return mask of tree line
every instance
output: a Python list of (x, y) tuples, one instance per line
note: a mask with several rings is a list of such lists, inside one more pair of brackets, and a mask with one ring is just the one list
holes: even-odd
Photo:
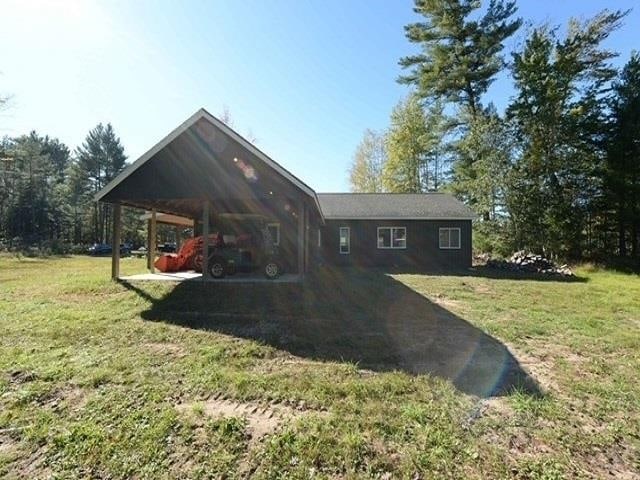
[[(86, 253), (88, 245), (95, 243), (111, 244), (113, 221), (111, 205), (94, 201), (95, 195), (120, 173), (128, 165), (125, 149), (111, 124), (100, 123), (88, 132), (83, 143), (73, 150), (58, 139), (32, 132), (27, 135), (0, 138), (0, 248), (21, 251), (31, 250), (48, 253)], [(140, 210), (123, 207), (121, 239), (137, 247), (146, 244), (147, 229)], [(158, 241), (175, 242), (176, 235), (187, 236), (192, 234), (192, 228), (177, 232), (174, 227), (161, 224), (157, 227)], [(229, 108), (225, 106), (219, 118), (230, 127), (234, 125)], [(0, 110), (7, 107), (10, 97), (0, 95)], [(246, 135), (253, 144), (256, 138), (250, 130)]]
[[(64, 252), (85, 249), (86, 245), (94, 242), (109, 243), (111, 232), (111, 209), (109, 205), (96, 203), (93, 196), (125, 168), (127, 158), (120, 140), (111, 125), (99, 124), (87, 134), (85, 141), (73, 151), (59, 140), (33, 132), (13, 138), (6, 137), (0, 140), (0, 240), (6, 248), (21, 249), (25, 247), (33, 247), (50, 252)], [(123, 209), (123, 239), (136, 243), (141, 243), (145, 235), (143, 222), (139, 219), (140, 213), (133, 210)]]
[[(564, 259), (640, 257), (640, 54), (634, 52), (620, 71), (611, 64), (617, 54), (603, 47), (603, 42), (620, 27), (627, 12), (605, 10), (585, 21), (571, 19), (564, 29), (548, 25), (528, 26), (522, 43), (506, 56), (505, 42), (524, 27), (514, 1), (490, 0), (485, 9), (475, 0), (416, 0), (414, 10), (421, 20), (405, 27), (406, 38), (417, 47), (418, 53), (399, 59), (404, 72), (398, 81), (411, 87), (409, 95), (392, 110), (389, 128), (383, 132), (366, 131), (354, 155), (349, 175), (352, 190), (356, 192), (415, 192), (449, 191), (472, 207), (478, 215), (474, 243), (475, 250), (506, 255), (514, 250), (525, 249)], [(499, 74), (506, 71), (515, 90), (503, 112), (484, 100), (489, 88)]]

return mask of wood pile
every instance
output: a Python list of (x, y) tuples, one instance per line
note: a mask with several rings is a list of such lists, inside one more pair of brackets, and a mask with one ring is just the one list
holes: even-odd
[(570, 268), (565, 264), (559, 266), (550, 260), (541, 255), (531, 253), (524, 251), (517, 251), (509, 259), (503, 260), (499, 260), (491, 259), (486, 263), (487, 267), (491, 268), (528, 273), (534, 273), (550, 275), (573, 276), (574, 274)]

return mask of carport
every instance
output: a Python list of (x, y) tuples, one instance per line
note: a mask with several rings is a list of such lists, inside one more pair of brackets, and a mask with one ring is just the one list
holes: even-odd
[[(179, 224), (190, 223), (206, 239), (229, 218), (259, 216), (278, 226), (280, 255), (286, 260), (285, 271), (297, 273), (300, 280), (309, 268), (310, 250), (316, 245), (308, 239), (315, 234), (323, 221), (316, 194), (313, 190), (229, 127), (202, 108), (122, 172), (96, 195), (96, 200), (113, 205), (113, 234), (112, 245), (121, 245), (121, 206), (133, 207), (149, 212), (149, 271), (154, 274), (155, 238), (156, 225), (161, 215), (168, 224), (173, 219), (179, 219)], [(119, 279), (120, 252), (118, 248), (112, 248), (112, 279)], [(203, 243), (203, 279), (209, 279), (209, 241)]]

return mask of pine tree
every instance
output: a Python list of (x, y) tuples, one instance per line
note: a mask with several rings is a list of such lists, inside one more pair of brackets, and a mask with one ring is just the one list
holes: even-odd
[(400, 65), (411, 72), (399, 78), (401, 82), (415, 86), (419, 97), (427, 99), (436, 99), (462, 107), (474, 118), (481, 110), (481, 98), (504, 65), (502, 56), (503, 44), (521, 25), (521, 19), (512, 19), (516, 11), (515, 1), (491, 0), (485, 13), (477, 20), (471, 18), (482, 5), (476, 0), (415, 0), (414, 12), (424, 17), (423, 21), (407, 25), (404, 30), (409, 41), (420, 46), (422, 52), (400, 59)]
[(60, 186), (64, 181), (64, 173), (69, 157), (69, 149), (57, 140), (39, 136), (35, 131), (28, 135), (24, 135), (11, 140), (6, 139), (2, 146), (2, 177), (1, 185), (3, 235), (8, 238), (30, 244), (46, 240), (60, 239), (64, 228), (63, 199), (59, 194)]
[(554, 255), (581, 257), (586, 223), (593, 199), (601, 188), (597, 172), (603, 158), (601, 139), (604, 134), (602, 121), (604, 114), (602, 104), (609, 84), (615, 72), (608, 62), (615, 54), (601, 48), (600, 43), (618, 27), (625, 13), (604, 11), (586, 23), (571, 20), (566, 38), (558, 39), (556, 31), (545, 27), (534, 29), (526, 42), (523, 50), (514, 54), (513, 74), (518, 93), (508, 109), (509, 116), (514, 121), (521, 144), (521, 153), (513, 169), (508, 202), (516, 243), (520, 246)]
[(383, 191), (382, 178), (382, 172), (387, 159), (385, 140), (385, 134), (376, 132), (368, 129), (364, 133), (363, 137), (355, 152), (352, 165), (349, 172), (349, 177), (352, 191), (357, 192), (374, 193)]
[[(104, 125), (100, 123), (88, 133), (84, 143), (76, 151), (76, 162), (74, 166), (75, 173), (73, 174), (77, 183), (75, 187), (75, 197), (83, 202), (86, 202), (116, 176), (124, 168), (126, 159), (124, 149), (110, 124)], [(93, 241), (106, 242), (109, 237), (109, 221), (110, 209), (108, 205), (98, 205), (92, 201), (92, 211)]]
[(494, 106), (490, 106), (474, 119), (470, 121), (467, 134), (455, 145), (458, 156), (469, 160), (465, 162), (457, 162), (454, 167), (452, 190), (469, 205), (486, 221), (493, 221), (506, 216), (505, 205), (505, 180), (510, 171), (513, 159), (513, 153), (517, 143), (508, 124), (497, 112)]
[(613, 85), (614, 96), (612, 100), (612, 126), (607, 158), (606, 179), (606, 196), (617, 217), (618, 237), (618, 253), (622, 256), (627, 255), (627, 239), (631, 244), (631, 254), (635, 257), (639, 256), (640, 214), (640, 53), (634, 52), (622, 71), (619, 78)]

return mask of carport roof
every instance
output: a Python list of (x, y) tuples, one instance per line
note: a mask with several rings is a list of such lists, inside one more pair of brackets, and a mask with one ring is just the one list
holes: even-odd
[(390, 193), (318, 193), (318, 197), (325, 219), (335, 219), (392, 220), (396, 219), (413, 220), (472, 220), (477, 217), (472, 210), (453, 196), (445, 193), (430, 193), (412, 194)]
[(254, 145), (202, 107), (188, 119), (170, 133), (134, 162), (126, 168), (94, 196), (96, 201), (102, 201), (113, 190), (147, 162), (200, 120), (206, 120), (240, 145), (299, 189), (313, 199), (320, 212), (320, 209), (316, 193), (313, 189), (268, 156)]

